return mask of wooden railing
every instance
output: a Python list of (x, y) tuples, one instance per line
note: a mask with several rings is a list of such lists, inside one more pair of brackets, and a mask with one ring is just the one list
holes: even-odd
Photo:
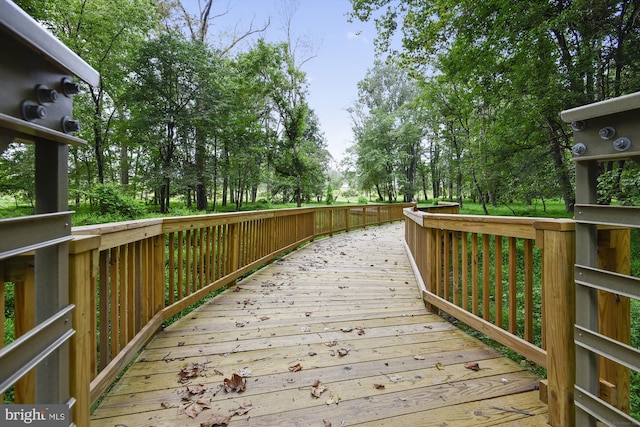
[[(69, 243), (69, 301), (76, 306), (72, 319), (75, 332), (70, 344), (71, 390), (77, 401), (73, 409), (74, 422), (78, 425), (88, 425), (91, 406), (142, 348), (161, 328), (163, 322), (208, 295), (274, 259), (280, 255), (316, 238), (350, 230), (404, 219), (403, 210), (413, 204), (369, 204), (261, 211), (143, 220), (73, 228), (74, 239)], [(11, 282), (15, 293), (15, 327), (17, 336), (29, 329), (34, 313), (31, 295), (33, 281), (32, 254), (0, 262), (0, 301), (4, 302), (5, 282)], [(14, 403), (33, 403), (33, 378), (29, 374), (16, 383)], [(0, 313), (0, 325), (4, 325), (4, 308)]]
[[(575, 377), (575, 349), (574, 345), (575, 301), (574, 267), (575, 261), (575, 227), (574, 220), (456, 215), (456, 208), (435, 206), (427, 209), (406, 209), (406, 245), (423, 290), (423, 298), (431, 309), (443, 311), (518, 353), (529, 361), (547, 369), (547, 380), (541, 382), (541, 397), (549, 406), (549, 423), (554, 426), (574, 426), (573, 386)], [(600, 295), (601, 319), (600, 332), (608, 336), (629, 338), (629, 300), (605, 293)], [(609, 229), (599, 231), (599, 257), (604, 268), (621, 271), (629, 261), (629, 229)], [(617, 365), (601, 367), (601, 396), (614, 406), (629, 412), (629, 370)]]

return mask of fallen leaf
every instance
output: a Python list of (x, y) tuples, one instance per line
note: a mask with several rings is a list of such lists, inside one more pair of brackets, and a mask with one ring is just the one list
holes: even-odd
[(191, 395), (196, 395), (203, 394), (206, 390), (206, 388), (202, 385), (190, 385), (188, 386), (187, 387), (187, 392)]
[(384, 389), (385, 387), (385, 385), (383, 384), (378, 384), (374, 383), (373, 385), (375, 389)]
[(480, 369), (479, 364), (476, 362), (468, 362), (463, 366), (467, 369), (469, 369), (475, 371), (479, 371)]
[(311, 393), (313, 397), (319, 398), (322, 393), (326, 390), (326, 387), (318, 380), (316, 380), (312, 386)]
[(246, 379), (235, 373), (234, 373), (231, 379), (224, 378), (224, 387), (226, 392), (241, 392), (245, 390), (246, 386)]
[(308, 352), (309, 357), (310, 356), (314, 356), (318, 354), (317, 353), (313, 351), (312, 351)]
[(199, 376), (202, 372), (206, 370), (206, 364), (195, 363), (191, 363), (188, 367), (184, 368), (178, 373), (179, 377), (179, 382), (185, 383), (189, 381), (193, 378)]
[(178, 347), (184, 346), (185, 345), (185, 341), (182, 341), (178, 342)]
[(200, 424), (200, 427), (205, 427), (224, 426), (228, 425), (229, 421), (230, 421), (231, 417), (223, 414), (216, 413), (211, 415), (208, 421), (204, 422)]
[(338, 404), (341, 399), (339, 395), (333, 393), (330, 399), (326, 401), (326, 404), (329, 405), (334, 404), (332, 403)]
[(325, 343), (326, 346), (331, 347), (335, 346), (339, 343), (335, 340), (327, 343)]
[(436, 365), (435, 365), (438, 370), (445, 370), (445, 366), (440, 362), (437, 362)]
[(350, 350), (348, 349), (342, 348), (338, 350), (338, 355), (341, 357), (346, 356), (349, 352)]
[(357, 334), (360, 335), (364, 335), (365, 333), (364, 327), (357, 327), (356, 330), (357, 330)]
[(241, 321), (235, 323), (236, 327), (244, 327), (246, 324), (246, 322), (239, 322)]
[(302, 370), (302, 365), (299, 363), (296, 364), (292, 366), (289, 366), (289, 371), (293, 372), (297, 372), (301, 370)]
[(162, 407), (166, 409), (166, 408), (170, 408), (171, 406), (168, 402), (164, 401), (160, 403), (161, 407)]
[(332, 427), (332, 426), (331, 422), (323, 419), (324, 427)]
[(259, 320), (264, 321), (269, 320), (270, 318), (266, 316), (263, 316), (259, 318), (261, 319)]
[(245, 402), (237, 408), (233, 410), (231, 410), (231, 416), (238, 415), (244, 415), (254, 408), (251, 402)]
[(417, 360), (425, 360), (425, 357), (421, 355), (414, 355), (414, 359)]
[(185, 414), (192, 418), (196, 417), (205, 409), (211, 409), (210, 400), (202, 399), (197, 399), (196, 401), (188, 400), (181, 405), (178, 410), (178, 415)]

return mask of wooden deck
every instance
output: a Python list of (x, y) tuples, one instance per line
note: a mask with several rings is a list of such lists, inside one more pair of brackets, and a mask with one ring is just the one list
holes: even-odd
[[(147, 347), (101, 403), (92, 416), (91, 426), (199, 426), (217, 416), (231, 416), (228, 426), (518, 426), (546, 426), (547, 407), (538, 400), (537, 377), (425, 309), (403, 245), (403, 223), (338, 235), (314, 242), (250, 276), (161, 332)], [(244, 392), (225, 391), (223, 382), (235, 373), (245, 376)], [(312, 395), (313, 385), (320, 381), (319, 398)], [(477, 372), (464, 366), (477, 362)], [(194, 418), (189, 417), (200, 409), (204, 409)]]

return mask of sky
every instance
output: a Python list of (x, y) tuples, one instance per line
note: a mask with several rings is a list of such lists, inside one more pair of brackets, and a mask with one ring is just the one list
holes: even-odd
[[(252, 26), (261, 28), (270, 16), (270, 24), (263, 36), (268, 42), (286, 41), (284, 9), (294, 10), (291, 20), (292, 26), (292, 40), (310, 45), (310, 49), (300, 50), (295, 54), (300, 58), (314, 56), (300, 67), (307, 75), (309, 93), (308, 102), (319, 118), (321, 129), (326, 139), (328, 148), (336, 163), (344, 158), (346, 148), (352, 144), (351, 118), (346, 109), (352, 106), (357, 97), (357, 83), (365, 77), (367, 72), (374, 64), (374, 50), (375, 28), (374, 23), (348, 22), (347, 13), (352, 10), (348, 0), (214, 0), (209, 31), (211, 44), (224, 43), (224, 38), (234, 31), (240, 34)], [(199, 0), (182, 0), (185, 5), (197, 13)], [(238, 47), (246, 49), (254, 39)]]

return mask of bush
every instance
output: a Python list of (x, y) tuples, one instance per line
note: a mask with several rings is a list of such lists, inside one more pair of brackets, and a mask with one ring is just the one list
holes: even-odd
[(367, 204), (368, 202), (368, 201), (367, 197), (363, 196), (359, 196), (358, 199), (358, 204)]
[(143, 216), (144, 212), (137, 202), (129, 197), (122, 195), (118, 188), (112, 185), (97, 185), (91, 193), (92, 202), (96, 204), (100, 215), (118, 215), (125, 218), (134, 219)]
[(329, 183), (327, 187), (325, 202), (327, 205), (331, 205), (332, 204), (334, 200), (333, 191), (331, 184)]

